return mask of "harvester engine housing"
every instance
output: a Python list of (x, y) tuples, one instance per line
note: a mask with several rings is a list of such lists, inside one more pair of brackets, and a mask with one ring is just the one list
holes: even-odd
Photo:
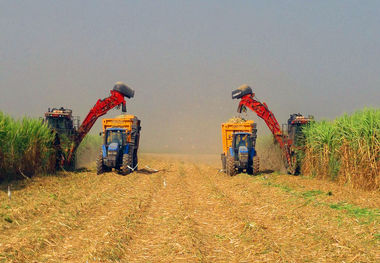
[(79, 118), (75, 116), (72, 115), (72, 110), (61, 107), (62, 108), (58, 108), (48, 109), (48, 112), (45, 113), (45, 121), (49, 126), (51, 128), (57, 132), (59, 134), (64, 134), (68, 136), (74, 135), (77, 130), (79, 125)]

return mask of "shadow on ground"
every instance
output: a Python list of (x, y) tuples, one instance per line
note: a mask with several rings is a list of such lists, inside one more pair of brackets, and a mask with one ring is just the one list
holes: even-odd
[(136, 171), (136, 173), (149, 174), (151, 174), (159, 172), (159, 170), (149, 170), (145, 168), (141, 169), (140, 169)]

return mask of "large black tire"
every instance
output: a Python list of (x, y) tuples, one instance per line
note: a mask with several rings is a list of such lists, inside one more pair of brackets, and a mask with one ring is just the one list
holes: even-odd
[(135, 170), (136, 172), (138, 169), (138, 159), (137, 150), (138, 149), (134, 150), (133, 159), (133, 167)]
[(297, 162), (297, 158), (296, 154), (293, 154), (291, 157), (291, 165), (288, 166), (287, 169), (288, 174), (294, 175), (298, 175), (300, 171), (300, 166), (298, 160)]
[(253, 175), (253, 164), (251, 167), (250, 165), (247, 169), (247, 174), (252, 175)]
[(252, 173), (253, 175), (257, 175), (259, 173), (260, 167), (260, 161), (258, 156), (254, 156), (253, 159), (252, 169)]
[(228, 155), (226, 159), (226, 171), (227, 175), (232, 176), (236, 175), (236, 171), (234, 158), (232, 156)]
[(224, 153), (222, 154), (221, 154), (222, 168), (223, 171), (226, 171), (226, 157)]
[(106, 169), (105, 168), (104, 164), (103, 163), (103, 155), (102, 150), (98, 157), (96, 161), (96, 162), (97, 173), (98, 175), (104, 173)]
[(131, 167), (133, 166), (133, 162), (132, 157), (130, 154), (124, 154), (123, 156), (121, 169), (120, 170), (122, 175), (127, 175), (131, 173), (132, 171)]
[(75, 171), (76, 167), (76, 153), (74, 153), (72, 157), (72, 158), (71, 162), (67, 165), (66, 170), (71, 171)]

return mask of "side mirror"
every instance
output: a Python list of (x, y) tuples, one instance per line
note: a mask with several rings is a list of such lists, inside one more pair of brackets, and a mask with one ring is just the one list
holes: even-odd
[(103, 132), (99, 132), (99, 136), (102, 136)]

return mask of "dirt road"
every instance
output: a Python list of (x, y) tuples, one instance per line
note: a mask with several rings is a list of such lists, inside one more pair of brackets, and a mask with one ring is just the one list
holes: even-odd
[(191, 157), (164, 155), (142, 155), (140, 167), (148, 165), (161, 171), (153, 174), (146, 168), (125, 177), (112, 173), (97, 176), (93, 171), (84, 171), (70, 174), (35, 178), (30, 182), (13, 183), (12, 200), (7, 197), (6, 185), (0, 185), (0, 262), (376, 262), (380, 262), (380, 212), (380, 194), (375, 192), (363, 192), (337, 186), (332, 183), (307, 178), (268, 173), (253, 177), (243, 174), (231, 178), (218, 171), (219, 163), (203, 156)]

